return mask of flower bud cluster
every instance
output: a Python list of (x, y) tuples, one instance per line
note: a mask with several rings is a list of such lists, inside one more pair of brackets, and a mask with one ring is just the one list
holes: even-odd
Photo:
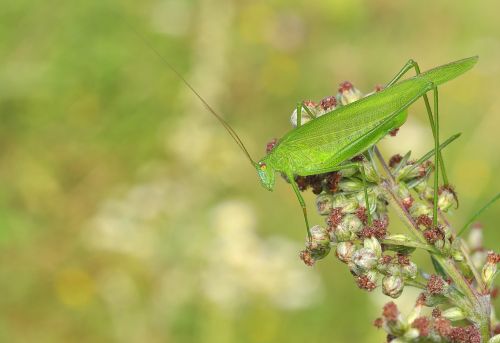
[[(389, 160), (388, 167), (395, 180), (388, 181), (379, 175), (369, 153), (364, 153), (344, 162), (351, 164), (356, 162), (359, 166), (328, 173), (294, 178), (301, 192), (310, 189), (316, 196), (316, 205), (318, 213), (325, 218), (326, 227), (315, 226), (310, 229), (310, 238), (300, 256), (308, 266), (327, 256), (332, 249), (340, 261), (346, 264), (359, 288), (370, 291), (380, 286), (382, 293), (393, 298), (399, 298), (407, 284), (424, 289), (411, 313), (407, 317), (403, 317), (394, 303), (385, 304), (382, 316), (373, 323), (387, 332), (387, 342), (481, 342), (481, 335), (476, 325), (452, 326), (453, 322), (474, 322), (474, 314), (460, 289), (463, 285), (475, 287), (483, 283), (486, 289), (477, 289), (487, 295), (495, 296), (491, 286), (498, 272), (497, 265), (500, 261), (500, 254), (484, 251), (481, 228), (474, 226), (469, 235), (470, 255), (460, 239), (456, 239), (443, 215), (458, 205), (457, 195), (450, 185), (441, 186), (436, 195), (432, 186), (434, 166), (432, 162), (410, 160), (410, 152), (404, 155), (395, 155)], [(363, 94), (348, 81), (341, 83), (336, 96), (329, 96), (317, 103), (310, 101), (303, 102), (302, 124), (362, 98)], [(448, 279), (449, 275), (455, 275), (435, 266), (439, 275), (429, 275), (421, 272), (415, 263), (411, 261), (411, 255), (416, 248), (421, 248), (447, 259), (447, 263), (455, 263), (462, 275), (460, 279)], [(414, 237), (398, 234), (391, 234), (388, 230), (389, 220), (387, 206), (390, 202), (408, 218), (413, 227)], [(421, 314), (423, 306), (433, 307), (432, 315)], [(291, 116), (292, 126), (297, 127), (297, 109)], [(437, 199), (438, 218), (433, 218), (435, 195)], [(271, 141), (266, 149), (272, 149), (276, 141)], [(396, 128), (390, 135), (398, 133)]]
[[(464, 259), (460, 252), (454, 245), (452, 232), (448, 226), (438, 222), (438, 225), (433, 225), (433, 210), (434, 192), (429, 183), (433, 170), (433, 165), (430, 161), (426, 161), (418, 165), (413, 161), (410, 160), (410, 152), (404, 156), (398, 155), (393, 156), (389, 161), (390, 168), (397, 181), (397, 193), (401, 200), (403, 206), (409, 213), (421, 231), (423, 236), (428, 243), (432, 245), (445, 255), (452, 255), (456, 261)], [(447, 212), (449, 209), (458, 205), (458, 199), (453, 189), (449, 184), (439, 189), (437, 201), (438, 209), (441, 213)]]
[(442, 312), (439, 309), (435, 308), (430, 316), (426, 316), (422, 315), (422, 301), (420, 298), (413, 309), (407, 317), (403, 316), (397, 307), (393, 302), (389, 302), (384, 306), (382, 316), (378, 318), (374, 321), (374, 325), (378, 328), (384, 329), (387, 333), (387, 342), (397, 343), (402, 342), (475, 342), (481, 342), (481, 336), (479, 330), (474, 325), (462, 326), (453, 326), (451, 321), (457, 321), (463, 319), (463, 312), (456, 307), (448, 309)]

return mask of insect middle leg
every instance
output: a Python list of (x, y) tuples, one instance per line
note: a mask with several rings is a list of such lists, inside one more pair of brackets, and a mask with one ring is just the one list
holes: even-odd
[(296, 127), (299, 128), (302, 124), (302, 109), (304, 109), (308, 114), (312, 120), (315, 119), (316, 119), (316, 117), (305, 104), (303, 100), (302, 102), (298, 103), (297, 104), (296, 108), (297, 114), (297, 119), (296, 117), (297, 122)]

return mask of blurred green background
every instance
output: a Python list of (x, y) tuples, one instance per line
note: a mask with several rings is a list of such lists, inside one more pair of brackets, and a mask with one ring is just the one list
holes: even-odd
[[(451, 217), (457, 227), (498, 190), (500, 108), (500, 5), (498, 1), (402, 1), (324, 0), (320, 1), (244, 0), (47, 1), (9, 0), (0, 3), (0, 342), (382, 342), (385, 336), (370, 325), (386, 300), (377, 289), (372, 295), (356, 289), (347, 269), (332, 257), (309, 269), (296, 256), (304, 241), (301, 212), (291, 189), (280, 179), (273, 194), (260, 187), (253, 169), (222, 128), (133, 30), (145, 36), (235, 128), (256, 158), (264, 155), (266, 142), (290, 130), (288, 118), (297, 101), (335, 94), (338, 83), (347, 79), (367, 93), (376, 84), (387, 82), (410, 57), (420, 62), (423, 69), (475, 54), (481, 57), (476, 69), (440, 89), (442, 138), (461, 131), (464, 135), (444, 153), (462, 206)], [(385, 139), (380, 145), (387, 154), (412, 150), (417, 156), (433, 147), (422, 104), (417, 102), (398, 137)], [(489, 248), (499, 248), (498, 205), (481, 216)], [(416, 293), (409, 290), (399, 303), (410, 305)], [(312, 208), (313, 196), (306, 197)]]

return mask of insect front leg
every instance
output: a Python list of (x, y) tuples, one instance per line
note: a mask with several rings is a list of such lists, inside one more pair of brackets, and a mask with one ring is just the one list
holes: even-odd
[[(395, 76), (385, 87), (390, 87), (403, 77), (409, 70), (414, 69), (416, 74), (417, 75), (421, 74), (420, 68), (417, 62), (411, 59), (403, 66), (403, 67)], [(434, 117), (431, 108), (429, 100), (427, 94), (424, 94), (423, 97), (427, 113), (433, 136), (434, 140), (436, 139), (436, 126), (438, 125), (437, 121)], [(448, 184), (448, 180), (444, 162), (441, 151), (437, 151), (443, 180), (443, 184)], [(437, 171), (437, 164), (436, 169)]]
[[(372, 219), (368, 195), (367, 182), (364, 167), (361, 163), (350, 163), (348, 164), (344, 164), (330, 169), (329, 171), (339, 171), (345, 169), (356, 168), (359, 170), (362, 177), (364, 193), (365, 202), (365, 206), (367, 210), (367, 214), (368, 224), (372, 225)], [(306, 229), (309, 241), (311, 241), (311, 236), (309, 223), (307, 213), (307, 209), (306, 204), (301, 194), (297, 184), (295, 180), (295, 176), (291, 173), (287, 173), (286, 175), (290, 182), (300, 204), (301, 205), (306, 226)]]
[(300, 204), (302, 208), (305, 222), (306, 226), (306, 229), (309, 241), (311, 241), (311, 234), (309, 229), (309, 225), (307, 213), (307, 210), (305, 202), (301, 194), (295, 179), (294, 175), (290, 173), (285, 174), (289, 180)]

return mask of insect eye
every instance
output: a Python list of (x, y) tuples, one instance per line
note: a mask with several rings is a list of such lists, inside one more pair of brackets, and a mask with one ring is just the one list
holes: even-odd
[(260, 168), (262, 171), (266, 170), (266, 166), (267, 167), (265, 163), (260, 163)]

